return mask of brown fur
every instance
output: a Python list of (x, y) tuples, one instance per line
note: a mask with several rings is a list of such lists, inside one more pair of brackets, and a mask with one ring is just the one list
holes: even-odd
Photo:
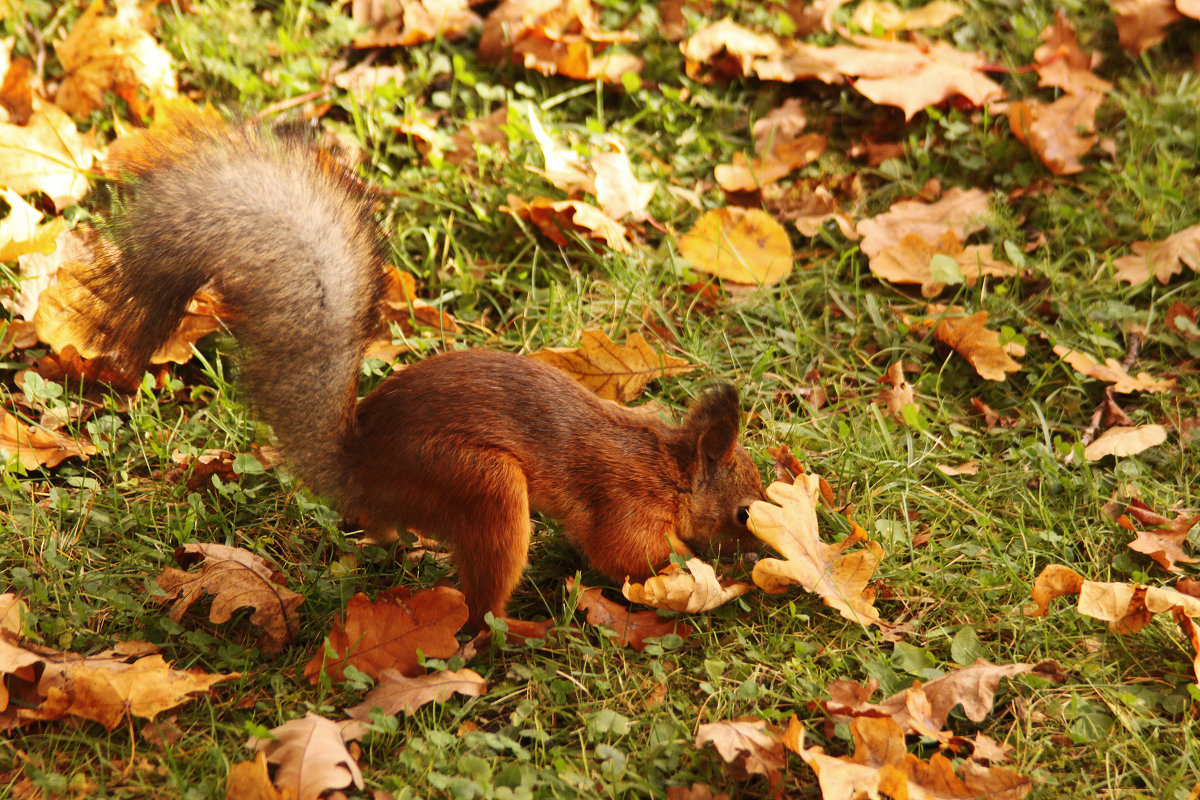
[(675, 551), (750, 543), (744, 519), (748, 503), (763, 496), (760, 477), (738, 441), (738, 398), (732, 387), (723, 384), (705, 392), (678, 427), (600, 400), (562, 372), (531, 358), (478, 349), (433, 356), (398, 373), (356, 405), (357, 374), (382, 292), (381, 241), (360, 186), (328, 156), (303, 143), (254, 129), (232, 133), (208, 119), (184, 119), (148, 136), (138, 153), (125, 155), (121, 202), (106, 229), (108, 239), (85, 281), (98, 300), (84, 312), (95, 342), (128, 365), (140, 367), (178, 323), (193, 292), (212, 280), (237, 321), (233, 330), (244, 348), (243, 370), (256, 411), (273, 427), (289, 460), (314, 489), (331, 497), (344, 512), (366, 522), (368, 536), (385, 541), (397, 526), (439, 538), (450, 544), (475, 628), (482, 627), (486, 612), (501, 615), (527, 561), (531, 510), (555, 517), (598, 569), (614, 579), (646, 577)]

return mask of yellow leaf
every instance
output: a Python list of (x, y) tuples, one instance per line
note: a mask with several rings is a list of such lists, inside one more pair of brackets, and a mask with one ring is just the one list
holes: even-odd
[(629, 335), (624, 346), (619, 346), (600, 330), (592, 329), (582, 332), (579, 348), (547, 348), (529, 355), (564, 370), (603, 399), (627, 403), (638, 397), (651, 380), (687, 373), (698, 368), (684, 359), (656, 352), (640, 333), (635, 331)]
[(690, 231), (679, 238), (679, 250), (695, 269), (735, 283), (770, 285), (778, 282), (791, 273), (793, 266), (793, 251), (787, 232), (774, 218), (762, 210), (729, 207), (711, 210), (702, 215)]
[(7, 217), (0, 221), (0, 261), (10, 261), (22, 255), (33, 253), (48, 253), (56, 247), (56, 240), (60, 233), (66, 229), (66, 222), (60, 216), (43, 223), (42, 213), (23, 200), (18, 193), (5, 189), (0, 191), (0, 196), (10, 209)]
[(719, 581), (712, 566), (696, 558), (687, 560), (687, 573), (673, 564), (670, 572), (651, 577), (642, 584), (631, 584), (627, 579), (622, 589), (623, 595), (632, 602), (659, 608), (689, 613), (699, 613), (716, 608), (750, 591), (751, 585), (743, 583), (724, 585)]
[(1055, 346), (1052, 350), (1078, 372), (1088, 377), (1111, 383), (1113, 392), (1128, 393), (1138, 391), (1153, 392), (1162, 392), (1170, 390), (1177, 382), (1173, 379), (1156, 379), (1145, 372), (1139, 373), (1136, 377), (1132, 376), (1114, 358), (1107, 358), (1102, 366), (1085, 354), (1063, 346)]

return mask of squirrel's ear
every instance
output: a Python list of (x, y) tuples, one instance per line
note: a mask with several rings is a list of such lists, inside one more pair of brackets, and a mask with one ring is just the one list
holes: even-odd
[(732, 458), (737, 439), (739, 420), (739, 401), (737, 392), (731, 384), (718, 384), (706, 390), (691, 407), (682, 425), (695, 437), (698, 453), (711, 463), (721, 463)]

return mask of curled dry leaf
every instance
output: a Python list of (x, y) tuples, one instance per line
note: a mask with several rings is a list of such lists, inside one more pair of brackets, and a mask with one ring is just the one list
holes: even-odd
[(71, 201), (81, 199), (88, 189), (88, 175), (97, 152), (94, 146), (95, 133), (81, 134), (70, 116), (57, 106), (35, 101), (33, 114), (26, 125), (21, 126), (0, 122), (0, 171), (7, 189), (19, 195), (43, 192), (51, 198), (60, 209)]
[(1008, 373), (1018, 371), (1022, 366), (1010, 356), (1010, 352), (1023, 356), (1024, 348), (1015, 344), (1001, 345), (998, 332), (986, 328), (987, 312), (981, 311), (967, 317), (944, 316), (936, 325), (932, 337), (948, 346), (967, 360), (985, 380), (1004, 381)]
[[(693, 629), (685, 623), (660, 617), (656, 611), (632, 612), (627, 608), (605, 598), (599, 588), (589, 588), (580, 584), (579, 608), (585, 610), (589, 624), (610, 628), (617, 633), (616, 644), (621, 647), (629, 646), (638, 651), (645, 650), (647, 639), (675, 634), (686, 640), (691, 634)], [(573, 590), (574, 580), (567, 580), (567, 590)]]
[(761, 559), (755, 564), (752, 574), (753, 582), (768, 593), (780, 593), (796, 583), (817, 595), (844, 617), (864, 625), (873, 624), (886, 628), (873, 604), (874, 594), (867, 586), (884, 552), (878, 543), (866, 541), (863, 549), (847, 552), (848, 548), (866, 537), (856, 533), (834, 545), (824, 544), (818, 537), (815, 499), (820, 491), (820, 481), (815, 475), (798, 476), (796, 484), (772, 483), (765, 492), (774, 504), (757, 500), (750, 508), (749, 527), (753, 533), (784, 556), (785, 560), (771, 558)]
[(29, 471), (43, 465), (48, 468), (55, 467), (67, 458), (77, 456), (84, 460), (98, 451), (86, 438), (72, 437), (48, 430), (37, 425), (22, 422), (16, 415), (0, 407), (0, 452), (5, 458), (16, 457), (23, 468)]
[(1166, 37), (1166, 28), (1182, 18), (1173, 0), (1108, 0), (1114, 15), (1120, 46), (1131, 54), (1139, 54), (1163, 41)]
[(579, 348), (545, 348), (529, 356), (562, 369), (603, 399), (627, 403), (639, 397), (649, 382), (653, 380), (687, 373), (699, 368), (684, 359), (659, 353), (652, 348), (641, 333), (635, 331), (628, 336), (624, 346), (619, 346), (600, 330), (590, 329), (582, 332)]
[(603, 243), (614, 251), (625, 253), (632, 251), (623, 226), (596, 207), (578, 200), (555, 201), (540, 197), (528, 202), (510, 193), (507, 198), (507, 203), (499, 209), (518, 218), (529, 220), (545, 235), (555, 243), (564, 246), (571, 241), (568, 232)]
[(1112, 389), (1118, 393), (1128, 393), (1138, 391), (1153, 392), (1165, 392), (1173, 388), (1176, 382), (1174, 379), (1157, 379), (1144, 372), (1139, 373), (1136, 377), (1130, 375), (1120, 362), (1112, 358), (1106, 358), (1103, 365), (1099, 364), (1091, 357), (1084, 353), (1062, 346), (1055, 346), (1052, 351), (1078, 372), (1086, 376), (1113, 384)]
[(368, 722), (372, 708), (379, 707), (385, 715), (393, 715), (401, 711), (410, 715), (423, 705), (432, 702), (443, 702), (455, 693), (470, 696), (481, 696), (486, 688), (486, 681), (474, 671), (466, 668), (458, 670), (444, 670), (414, 677), (408, 677), (396, 670), (386, 669), (381, 672), (376, 686), (367, 694), (362, 703), (346, 709), (347, 716)]
[(710, 210), (701, 216), (692, 228), (678, 239), (679, 251), (695, 269), (735, 283), (758, 285), (773, 285), (791, 273), (793, 268), (793, 250), (786, 230), (770, 215), (758, 209), (728, 207)]
[(345, 746), (348, 740), (345, 722), (340, 724), (308, 711), (304, 718), (293, 720), (271, 730), (272, 739), (250, 739), (248, 746), (265, 754), (267, 761), (278, 766), (274, 783), (286, 795), (290, 792), (298, 800), (315, 800), (328, 790), (352, 787), (362, 790), (364, 783), (356, 761)]
[(1084, 90), (1078, 93), (1068, 93), (1049, 104), (1031, 100), (1014, 101), (1007, 110), (1010, 127), (1015, 137), (1033, 151), (1051, 172), (1057, 175), (1069, 175), (1082, 172), (1084, 168), (1079, 159), (1094, 147), (1100, 138), (1095, 127), (1095, 114), (1104, 95), (1094, 90)]
[(684, 571), (673, 563), (665, 572), (647, 579), (644, 584), (631, 584), (627, 578), (621, 591), (627, 600), (656, 608), (689, 613), (700, 613), (714, 609), (748, 592), (752, 587), (748, 584), (737, 582), (723, 582), (718, 580), (713, 566), (697, 558), (689, 558)]
[(393, 668), (406, 675), (413, 676), (422, 674), (418, 652), (429, 658), (448, 658), (458, 650), (455, 634), (466, 622), (468, 615), (465, 599), (459, 591), (444, 586), (414, 594), (404, 587), (396, 587), (380, 594), (374, 603), (360, 592), (347, 603), (344, 621), (334, 626), (327, 638), (332, 657), (323, 649), (314, 656), (305, 667), (305, 676), (315, 684), (323, 671), (334, 681), (342, 681), (345, 665), (351, 665), (375, 679), (384, 669)]
[(154, 2), (139, 7), (137, 0), (116, 0), (114, 16), (103, 16), (104, 2), (92, 2), (65, 38), (55, 44), (55, 51), (66, 73), (56, 96), (56, 104), (69, 113), (82, 118), (103, 106), (105, 93), (111, 90), (127, 102), (136, 116), (144, 116), (151, 110), (146, 98), (174, 98), (177, 93), (171, 55), (147, 32), (155, 27)]
[(763, 774), (776, 783), (784, 766), (784, 747), (778, 732), (765, 721), (754, 719), (740, 719), (703, 724), (698, 727), (695, 742), (697, 749), (711, 743), (725, 762), (741, 764), (747, 774)]
[(295, 611), (303, 601), (303, 596), (287, 589), (276, 581), (276, 571), (264, 558), (243, 549), (216, 544), (189, 544), (176, 550), (175, 557), (182, 564), (204, 559), (199, 573), (169, 568), (156, 578), (156, 583), (167, 593), (165, 597), (155, 599), (160, 602), (173, 602), (170, 618), (178, 623), (190, 606), (205, 593), (213, 595), (208, 619), (215, 624), (227, 623), (240, 608), (254, 608), (249, 620), (264, 631), (260, 643), (266, 652), (277, 652), (299, 632), (299, 619)]
[(1117, 278), (1132, 284), (1141, 283), (1153, 278), (1165, 284), (1185, 266), (1195, 271), (1200, 271), (1200, 223), (1185, 229), (1159, 242), (1138, 241), (1132, 244), (1133, 254), (1114, 259), (1113, 264)]
[(888, 368), (884, 376), (879, 382), (884, 384), (875, 401), (885, 407), (889, 415), (903, 421), (903, 410), (905, 406), (915, 404), (915, 399), (913, 387), (906, 379), (903, 372), (903, 363), (895, 360)]
[(1128, 513), (1144, 524), (1156, 526), (1151, 529), (1137, 529), (1123, 516), (1117, 521), (1124, 527), (1136, 531), (1137, 538), (1127, 544), (1129, 548), (1145, 554), (1166, 569), (1177, 573), (1182, 572), (1176, 563), (1194, 563), (1199, 560), (1186, 555), (1183, 551), (1189, 532), (1200, 520), (1200, 514), (1179, 513), (1172, 519), (1153, 511), (1139, 500), (1134, 499), (1128, 507)]
[(1084, 456), (1088, 461), (1097, 461), (1107, 456), (1123, 457), (1133, 455), (1165, 442), (1167, 437), (1166, 430), (1163, 426), (1155, 424), (1137, 426), (1113, 426), (1106, 430), (1092, 442), (1085, 447)]

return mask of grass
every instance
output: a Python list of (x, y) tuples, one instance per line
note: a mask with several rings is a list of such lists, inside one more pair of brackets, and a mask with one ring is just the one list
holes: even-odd
[[(1101, 511), (1108, 500), (1140, 497), (1154, 509), (1197, 508), (1197, 440), (1177, 435), (1137, 457), (1064, 465), (1102, 392), (1054, 358), (1054, 343), (1121, 359), (1127, 321), (1148, 326), (1137, 369), (1179, 380), (1176, 392), (1121, 399), (1138, 423), (1198, 417), (1200, 344), (1168, 331), (1163, 318), (1171, 302), (1200, 303), (1200, 280), (1189, 272), (1166, 285), (1128, 287), (1113, 280), (1110, 262), (1135, 240), (1162, 238), (1197, 222), (1200, 106), (1192, 60), (1200, 49), (1200, 28), (1187, 21), (1141, 59), (1120, 52), (1107, 7), (1090, 1), (1065, 6), (1085, 45), (1104, 54), (1100, 72), (1118, 85), (1101, 110), (1101, 129), (1113, 148), (1089, 156), (1084, 174), (1055, 180), (994, 116), (942, 107), (909, 121), (845, 88), (748, 82), (705, 85), (686, 78), (678, 48), (662, 39), (651, 7), (609, 0), (605, 21), (630, 20), (647, 63), (641, 88), (627, 93), (477, 61), (472, 39), (394, 50), (408, 78), (362, 107), (337, 90), (324, 124), (361, 142), (369, 161), (363, 171), (393, 198), (386, 213), (396, 264), (418, 276), (425, 297), (469, 324), (461, 344), (524, 351), (576, 342), (582, 329), (601, 327), (615, 338), (649, 327), (662, 348), (706, 366), (702, 375), (654, 384), (653, 398), (678, 409), (712, 376), (736, 381), (751, 417), (745, 442), (768, 474), (767, 447), (785, 443), (828, 482), (886, 554), (878, 576), (883, 618), (908, 624), (903, 643), (846, 623), (809, 594), (757, 595), (690, 621), (697, 633), (633, 653), (583, 625), (545, 647), (497, 646), (470, 662), (489, 682), (486, 696), (429, 705), (410, 716), (380, 718), (360, 755), (369, 789), (401, 798), (665, 796), (667, 787), (703, 782), (737, 797), (769, 797), (765, 780), (732, 778), (713, 752), (692, 746), (697, 724), (749, 714), (782, 725), (793, 712), (805, 723), (809, 743), (848, 753), (849, 733), (815, 708), (830, 680), (875, 678), (887, 694), (983, 656), (996, 663), (1058, 659), (1070, 677), (1055, 685), (1029, 678), (1004, 682), (994, 712), (981, 724), (955, 713), (950, 726), (965, 736), (978, 729), (1013, 746), (1014, 766), (1040, 780), (1033, 798), (1186, 798), (1200, 779), (1192, 653), (1174, 623), (1155, 621), (1140, 635), (1119, 637), (1060, 602), (1045, 620), (1021, 616), (1035, 576), (1048, 563), (1065, 563), (1091, 579), (1168, 585), (1167, 574), (1124, 546), (1130, 537)], [(88, 653), (131, 638), (154, 641), (177, 666), (243, 674), (159, 724), (178, 729), (178, 740), (165, 745), (140, 721), (106, 734), (96, 725), (51, 724), (12, 732), (0, 744), (0, 796), (28, 785), (53, 796), (220, 798), (229, 764), (246, 759), (245, 738), (312, 710), (332, 717), (362, 697), (362, 682), (310, 687), (301, 670), (350, 596), (403, 584), (423, 588), (452, 575), (450, 568), (369, 549), (358, 559), (336, 516), (280, 468), (195, 492), (161, 479), (175, 449), (244, 451), (269, 438), (242, 404), (219, 338), (161, 389), (144, 389), (133, 402), (94, 386), (67, 385), (50, 406), (87, 398), (104, 404), (83, 426), (101, 452), (50, 470), (4, 470), (0, 575), (29, 605), (28, 627), (43, 644)], [(624, 139), (640, 177), (698, 191), (705, 208), (726, 204), (711, 169), (751, 146), (751, 121), (793, 94), (802, 96), (812, 129), (829, 132), (830, 150), (798, 178), (860, 177), (856, 219), (879, 213), (932, 180), (994, 192), (993, 216), (979, 240), (1022, 253), (1024, 277), (945, 294), (941, 300), (980, 310), (1029, 345), (1020, 371), (1002, 383), (986, 382), (892, 312), (921, 313), (921, 298), (873, 279), (863, 255), (831, 227), (812, 241), (793, 232), (798, 271), (776, 287), (722, 297), (715, 309), (685, 288), (695, 278), (668, 238), (646, 228), (647, 247), (625, 256), (580, 240), (561, 248), (499, 210), (507, 196), (559, 195), (527, 167), (542, 163), (523, 115), (532, 106), (553, 133), (592, 153), (607, 132)], [(316, 89), (354, 32), (337, 9), (317, 3), (250, 4), (217, 0), (184, 15), (164, 7), (161, 40), (175, 55), (187, 90), (216, 103), (251, 110)], [(194, 612), (175, 624), (151, 597), (176, 545), (194, 541), (236, 544), (275, 559), (305, 598), (301, 640), (276, 657), (261, 653), (243, 617), (216, 627)], [(974, 1), (943, 36), (1011, 68), (1027, 64), (1057, 4)], [(412, 109), (439, 110), (447, 132), (509, 103), (508, 153), (484, 148), (476, 172), (429, 163), (396, 127)], [(604, 584), (547, 524), (539, 524), (529, 570), (510, 610), (517, 616), (571, 622), (562, 579)], [(885, 368), (897, 358), (911, 364), (922, 425), (903, 426), (872, 403)], [(80, 9), (33, 3), (4, 22), (23, 53), (35, 47), (34, 31), (67, 30)], [(905, 157), (868, 169), (843, 154), (876, 130), (907, 143)], [(701, 210), (660, 189), (649, 211), (663, 227), (685, 231)], [(813, 774), (794, 757), (789, 764), (788, 797), (819, 797)], [(39, 349), (4, 362), (4, 393), (31, 391), (19, 372)], [(719, 4), (750, 24), (778, 24), (758, 4)], [(988, 430), (970, 406), (976, 397), (1017, 424)], [(999, 76), (1015, 97), (1036, 92), (1032, 74)], [(977, 476), (944, 477), (934, 466), (975, 459)], [(387, 365), (369, 362), (363, 390), (384, 376)], [(848, 532), (838, 515), (823, 515), (830, 535)], [(95, 113), (90, 123), (108, 135), (111, 113)], [(828, 399), (818, 410), (808, 400), (818, 388)]]

